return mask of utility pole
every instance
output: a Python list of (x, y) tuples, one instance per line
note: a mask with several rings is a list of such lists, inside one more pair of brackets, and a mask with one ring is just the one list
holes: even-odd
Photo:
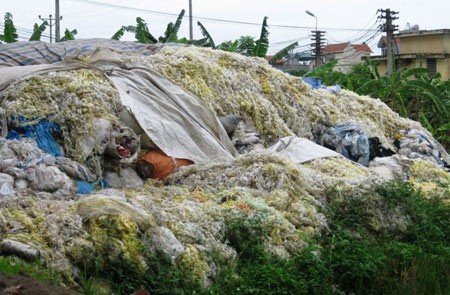
[(40, 20), (45, 21), (49, 21), (50, 31), (50, 43), (52, 43), (53, 36), (52, 35), (52, 28), (54, 24), (53, 23), (54, 18), (53, 18), (51, 14), (50, 14), (48, 18), (45, 18), (41, 17), (41, 15), (38, 16)]
[(326, 31), (315, 30), (310, 32), (314, 33), (312, 35), (312, 39), (310, 39), (314, 42), (310, 45), (312, 46), (315, 57), (315, 67), (318, 67), (321, 63), (321, 52), (324, 46), (325, 42), (324, 36), (325, 32)]
[(193, 27), (192, 10), (192, 0), (189, 0), (189, 31), (190, 41), (194, 40), (193, 39)]
[(55, 42), (59, 42), (60, 38), (60, 21), (62, 18), (62, 16), (60, 16), (59, 5), (59, 0), (55, 0)]
[[(53, 36), (52, 34), (53, 30), (52, 29), (55, 24), (52, 22), (56, 20), (55, 17), (54, 19), (51, 13), (48, 18), (44, 18), (40, 16), (42, 15), (37, 16), (40, 17), (38, 18), (44, 21), (49, 21), (50, 33), (50, 42), (51, 44), (53, 40)], [(58, 19), (59, 20), (63, 19), (62, 18), (61, 15)], [(56, 38), (55, 39), (56, 41)]]
[(380, 8), (381, 16), (378, 17), (387, 21), (380, 25), (380, 29), (386, 33), (387, 51), (387, 75), (389, 76), (393, 73), (394, 67), (393, 56), (394, 58), (393, 45), (394, 33), (398, 28), (398, 26), (392, 24), (393, 19), (394, 20), (399, 18), (395, 16), (399, 12), (391, 11), (389, 8), (385, 10), (381, 9)]

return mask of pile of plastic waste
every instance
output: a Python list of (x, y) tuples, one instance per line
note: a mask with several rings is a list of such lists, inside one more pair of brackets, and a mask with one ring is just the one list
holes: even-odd
[[(21, 49), (7, 45), (0, 55), (3, 66), (0, 71), (0, 253), (11, 254), (30, 260), (40, 257), (52, 267), (70, 278), (78, 275), (83, 262), (102, 254), (102, 245), (109, 243), (116, 249), (110, 253), (122, 253), (143, 267), (142, 245), (151, 245), (151, 251), (164, 251), (178, 264), (188, 267), (205, 284), (216, 275), (219, 261), (228, 261), (236, 256), (236, 251), (224, 240), (228, 221), (240, 218), (259, 221), (270, 233), (265, 246), (274, 255), (288, 257), (306, 245), (303, 237), (324, 234), (329, 230), (328, 220), (320, 212), (325, 205), (324, 192), (330, 189), (354, 192), (367, 191), (388, 180), (409, 181), (430, 194), (439, 194), (448, 201), (450, 177), (446, 169), (450, 159), (447, 153), (419, 123), (399, 116), (379, 100), (344, 90), (315, 89), (298, 79), (273, 68), (263, 59), (192, 46), (146, 46), (130, 42), (80, 40), (56, 44), (28, 43), (30, 51), (16, 52), (16, 59), (8, 59), (6, 53)], [(143, 153), (156, 146), (172, 157), (192, 160), (193, 165), (182, 167), (165, 180), (141, 179), (135, 171), (135, 163)], [(231, 114), (239, 118), (231, 133), (222, 126), (219, 117)], [(401, 216), (383, 216), (382, 211), (372, 223), (383, 226), (382, 218), (389, 218), (390, 226), (406, 222)], [(55, 45), (47, 59), (26, 58), (26, 52), (47, 50)]]

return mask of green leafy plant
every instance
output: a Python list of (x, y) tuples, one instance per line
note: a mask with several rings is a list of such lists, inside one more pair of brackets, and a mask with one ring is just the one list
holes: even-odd
[(158, 40), (151, 34), (150, 33), (146, 23), (142, 18), (138, 17), (137, 16), (136, 21), (137, 23), (135, 31), (135, 37), (138, 42), (146, 44), (152, 44), (157, 43)]
[[(321, 243), (324, 249), (324, 255), (329, 258), (328, 263), (334, 274), (334, 284), (344, 291), (359, 294), (377, 293), (404, 294), (445, 294), (450, 291), (449, 277), (450, 247), (448, 240), (450, 225), (450, 207), (438, 198), (426, 199), (408, 183), (391, 183), (378, 187), (375, 195), (346, 195), (330, 193), (329, 207), (326, 215), (329, 221), (331, 233)], [(401, 216), (408, 221), (406, 228), (393, 227), (389, 228), (377, 228), (372, 225), (380, 223), (384, 220), (375, 220), (390, 216)]]
[(257, 40), (253, 49), (252, 56), (263, 57), (265, 57), (266, 54), (269, 46), (269, 33), (267, 21), (268, 17), (266, 15), (263, 20), (260, 36), (258, 40)]
[(77, 30), (73, 30), (71, 31), (68, 29), (66, 29), (64, 33), (64, 36), (60, 39), (61, 43), (63, 41), (75, 40), (75, 35), (77, 34)]
[(30, 41), (40, 41), (41, 39), (42, 34), (46, 29), (48, 25), (48, 23), (47, 21), (43, 21), (41, 25), (39, 25), (36, 23), (34, 24), (33, 33), (29, 40)]
[(13, 275), (21, 273), (25, 273), (36, 279), (41, 281), (52, 282), (56, 284), (61, 283), (63, 280), (62, 276), (58, 273), (46, 267), (40, 261), (36, 261), (32, 263), (29, 263), (17, 258), (13, 257), (8, 257), (0, 256), (0, 270), (4, 273)]
[(9, 43), (17, 42), (18, 40), (18, 35), (15, 27), (13, 21), (13, 17), (11, 13), (7, 12), (4, 17), (4, 30), (2, 35), (0, 35), (0, 40)]
[(218, 49), (230, 52), (237, 52), (237, 51), (239, 44), (239, 40), (235, 40), (235, 41), (228, 40), (228, 41), (223, 42), (218, 45), (217, 48)]
[(331, 292), (331, 274), (320, 253), (321, 249), (314, 244), (300, 251), (291, 258), (283, 258), (269, 254), (264, 246), (269, 234), (262, 224), (262, 216), (257, 216), (244, 217), (228, 220), (226, 235), (228, 241), (237, 251), (238, 257), (221, 268), (217, 277), (214, 281), (213, 285), (208, 288), (209, 294), (326, 294)]
[(213, 39), (209, 33), (200, 21), (198, 21), (197, 24), (198, 25), (203, 36), (205, 37), (204, 44), (203, 46), (206, 47), (210, 47), (214, 49), (216, 48), (216, 47), (215, 43)]
[(176, 42), (178, 41), (178, 37), (177, 35), (180, 28), (181, 26), (183, 16), (184, 18), (185, 10), (183, 9), (178, 16), (176, 21), (175, 24), (171, 23), (168, 24), (166, 30), (164, 34), (164, 36), (159, 37), (159, 42), (162, 43), (172, 42)]
[(92, 253), (86, 250), (84, 259), (82, 262), (84, 269), (84, 275), (80, 279), (81, 290), (88, 295), (96, 292), (100, 286), (97, 282), (102, 281), (111, 287), (114, 293), (121, 294), (131, 294), (135, 291), (141, 289), (149, 291), (152, 294), (191, 294), (201, 291), (200, 283), (188, 275), (189, 270), (184, 269), (173, 261), (168, 255), (160, 251), (154, 252), (147, 248), (142, 249), (141, 253), (145, 263), (140, 265), (115, 247), (114, 242), (108, 238), (102, 248)]
[(298, 47), (298, 42), (293, 42), (295, 43), (290, 44), (279, 51), (273, 55), (273, 56), (269, 61), (269, 63), (273, 64), (275, 62), (280, 59), (284, 58), (286, 56), (296, 48)]

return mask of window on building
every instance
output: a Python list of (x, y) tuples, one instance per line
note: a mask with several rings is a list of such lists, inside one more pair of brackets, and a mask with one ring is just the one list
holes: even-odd
[(436, 59), (427, 59), (427, 68), (429, 72), (430, 77), (434, 77), (436, 75), (437, 71), (437, 66)]

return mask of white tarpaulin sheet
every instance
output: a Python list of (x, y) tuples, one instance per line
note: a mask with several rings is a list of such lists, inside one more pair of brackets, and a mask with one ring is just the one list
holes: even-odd
[(269, 148), (270, 151), (277, 152), (284, 155), (288, 157), (296, 164), (307, 162), (318, 158), (329, 157), (343, 157), (339, 153), (319, 145), (305, 138), (301, 138), (294, 136), (290, 136), (281, 138), (278, 142)]
[(188, 159), (198, 163), (222, 157), (229, 158), (235, 154), (234, 146), (214, 113), (197, 97), (178, 86), (173, 84), (163, 77), (149, 69), (137, 68), (126, 70), (118, 68), (108, 72), (108, 76), (119, 91), (123, 105), (128, 107), (143, 130), (160, 149), (170, 156)]

